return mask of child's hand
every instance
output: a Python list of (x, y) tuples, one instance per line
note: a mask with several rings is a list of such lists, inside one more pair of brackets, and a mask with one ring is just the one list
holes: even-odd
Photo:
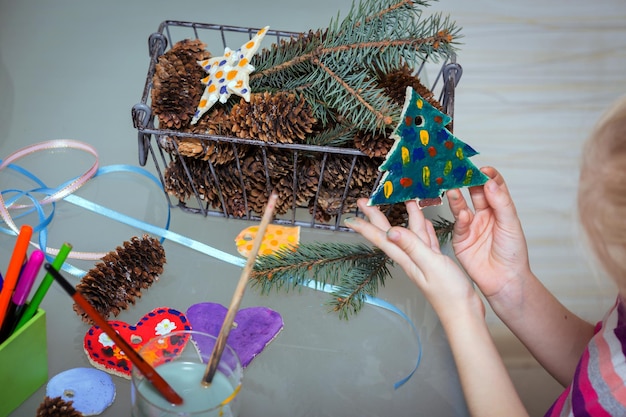
[(458, 260), (483, 293), (491, 303), (501, 301), (504, 306), (519, 302), (519, 289), (522, 279), (531, 275), (525, 238), (519, 218), (503, 177), (494, 168), (486, 167), (481, 170), (491, 178), (484, 186), (470, 188), (470, 195), (475, 211), (471, 210), (459, 190), (450, 190), (447, 194), (450, 207), (456, 221), (452, 242), (452, 246)]
[(448, 318), (452, 320), (460, 312), (467, 313), (468, 307), (473, 311), (484, 315), (484, 307), (462, 269), (450, 258), (442, 254), (432, 223), (426, 219), (414, 200), (406, 203), (409, 219), (408, 228), (398, 227), (391, 227), (387, 219), (377, 207), (367, 206), (367, 199), (359, 199), (358, 206), (368, 218), (370, 222), (357, 218), (346, 219), (346, 224), (382, 250), (402, 268), (413, 282), (420, 288), (443, 322)]

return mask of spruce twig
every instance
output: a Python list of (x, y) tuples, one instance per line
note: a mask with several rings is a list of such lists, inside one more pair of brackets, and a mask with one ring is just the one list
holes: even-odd
[(431, 221), (434, 227), (436, 234), (438, 238), (440, 247), (442, 247), (448, 243), (451, 240), (455, 222), (444, 218), (440, 216), (436, 219), (432, 219)]
[[(288, 248), (274, 254), (259, 256), (250, 276), (251, 285), (259, 290), (261, 294), (268, 295), (274, 290), (287, 292), (306, 287), (313, 283), (321, 288), (327, 285), (333, 286), (327, 303), (331, 311), (338, 313), (340, 319), (347, 319), (360, 311), (368, 297), (374, 297), (387, 278), (391, 277), (389, 268), (394, 262), (380, 249), (362, 244), (313, 242), (311, 243), (301, 243), (295, 250)], [(442, 246), (451, 239), (454, 222), (440, 217), (432, 223)]]
[(454, 51), (459, 31), (453, 22), (437, 13), (425, 19), (421, 19), (421, 6), (428, 6), (430, 1), (394, 0), (365, 0), (353, 6), (344, 20), (333, 19), (327, 29), (314, 31), (281, 43), (255, 57), (255, 71), (250, 77), (252, 91), (291, 90), (301, 92), (313, 109), (316, 118), (325, 125), (331, 122), (348, 122), (362, 130), (381, 132), (399, 118), (401, 109), (393, 103), (381, 88), (377, 87), (376, 69), (396, 68), (409, 63), (417, 65), (423, 61), (447, 59)]

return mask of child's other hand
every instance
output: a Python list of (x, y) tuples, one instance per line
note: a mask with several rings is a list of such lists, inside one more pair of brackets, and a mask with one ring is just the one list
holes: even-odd
[(376, 207), (367, 206), (367, 199), (359, 199), (358, 204), (360, 209), (368, 218), (370, 222), (357, 218), (347, 219), (346, 224), (382, 250), (402, 268), (413, 282), (420, 288), (443, 322), (448, 318), (452, 320), (459, 314), (468, 312), (468, 308), (480, 314), (484, 314), (484, 306), (461, 268), (449, 257), (442, 254), (432, 223), (426, 219), (414, 200), (406, 203), (409, 219), (408, 228), (398, 227), (391, 227), (385, 215)]
[(527, 246), (521, 224), (514, 204), (503, 177), (497, 170), (491, 167), (481, 169), (491, 179), (483, 186), (473, 187), (469, 190), (474, 210), (470, 209), (459, 189), (447, 191), (450, 208), (456, 220), (452, 241), (452, 246), (458, 260), (486, 297), (490, 303), (499, 300), (508, 305), (519, 296), (519, 287), (523, 278), (531, 274), (528, 258)]

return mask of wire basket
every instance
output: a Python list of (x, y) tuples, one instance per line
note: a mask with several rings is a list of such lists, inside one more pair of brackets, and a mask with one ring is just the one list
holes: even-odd
[[(223, 186), (215, 174), (214, 166), (207, 160), (208, 172), (219, 194), (219, 204), (209, 204), (198, 190), (194, 188), (193, 195), (184, 201), (166, 193), (170, 206), (205, 216), (233, 217), (256, 221), (260, 219), (260, 214), (248, 209), (249, 197), (246, 193), (246, 177), (241, 169), (238, 148), (244, 146), (258, 148), (262, 156), (264, 173), (267, 183), (267, 196), (273, 187), (271, 171), (267, 158), (268, 152), (278, 149), (291, 154), (293, 163), (291, 176), (293, 183), (293, 203), (287, 212), (276, 216), (274, 223), (340, 231), (351, 230), (342, 225), (342, 218), (358, 215), (358, 208), (344, 205), (353, 173), (359, 159), (368, 157), (359, 150), (352, 148), (286, 143), (275, 143), (235, 137), (192, 133), (159, 128), (158, 119), (151, 110), (151, 94), (153, 77), (159, 57), (177, 42), (186, 39), (201, 39), (210, 51), (222, 51), (225, 47), (240, 45), (254, 36), (259, 29), (255, 28), (167, 20), (161, 23), (157, 31), (149, 36), (148, 43), (150, 62), (141, 101), (132, 107), (132, 121), (138, 132), (138, 153), (140, 166), (145, 166), (149, 158), (153, 161), (156, 172), (165, 189), (164, 171), (175, 158), (182, 161), (188, 180), (193, 182), (190, 171), (176, 148), (165, 151), (159, 144), (161, 138), (184, 137), (198, 139), (206, 145), (218, 143), (232, 146), (242, 192), (243, 205), (246, 209), (243, 215), (233, 216), (228, 210), (220, 191)], [(336, 214), (329, 218), (321, 219), (316, 214), (319, 210), (319, 189), (306, 205), (299, 204), (296, 184), (299, 170), (298, 161), (301, 154), (317, 154), (319, 163), (319, 185), (325, 176), (329, 158), (340, 156), (348, 161), (349, 171), (337, 186), (343, 190), (342, 198), (337, 201)], [(412, 66), (414, 72), (431, 90), (447, 114), (453, 118), (455, 89), (462, 75), (462, 68), (456, 61), (456, 56), (450, 56), (441, 64), (428, 63), (428, 57)], [(269, 29), (263, 42), (278, 42), (300, 35), (299, 33)], [(379, 173), (373, 187), (363, 192), (367, 197), (377, 186), (382, 173)], [(429, 72), (435, 75), (431, 83), (427, 80)]]

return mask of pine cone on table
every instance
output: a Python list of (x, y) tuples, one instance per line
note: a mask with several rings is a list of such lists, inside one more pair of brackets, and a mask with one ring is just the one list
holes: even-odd
[[(158, 280), (166, 260), (164, 249), (158, 240), (145, 234), (142, 238), (134, 237), (129, 241), (124, 242), (122, 247), (108, 253), (81, 279), (76, 288), (104, 318), (108, 318), (112, 313), (115, 317), (130, 304), (134, 304), (137, 297), (141, 297), (143, 289), (149, 288), (153, 283)], [(78, 305), (74, 303), (74, 311), (81, 316), (84, 322), (93, 324), (92, 320)]]
[(206, 45), (198, 39), (185, 39), (173, 45), (171, 49), (159, 57), (152, 80), (153, 84), (151, 93), (152, 101), (151, 105), (153, 113), (158, 116), (160, 129), (178, 129), (189, 124), (194, 114), (204, 89), (201, 80), (205, 75), (205, 70), (196, 62), (210, 58), (210, 53), (205, 50)]
[(36, 417), (83, 417), (82, 413), (76, 410), (73, 406), (73, 401), (66, 401), (61, 397), (55, 397), (53, 398), (46, 396), (43, 402), (39, 406), (36, 412)]

